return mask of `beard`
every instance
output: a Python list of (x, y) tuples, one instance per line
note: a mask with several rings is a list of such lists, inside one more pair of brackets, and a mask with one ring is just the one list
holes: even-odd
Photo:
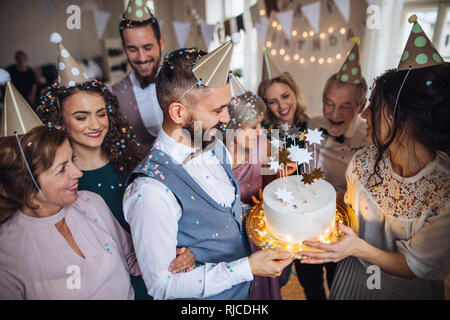
[[(192, 114), (187, 124), (182, 128), (189, 132), (191, 139), (193, 142), (195, 147), (202, 148), (200, 149), (204, 150), (210, 145), (216, 142), (216, 134), (221, 132), (222, 123), (220, 122), (213, 127), (206, 129), (202, 127), (204, 126), (195, 126), (196, 119), (193, 119)], [(215, 129), (215, 134), (211, 135), (211, 134), (204, 135), (209, 131)], [(201, 128), (201, 134), (199, 128), (199, 127)], [(201, 144), (199, 143), (201, 139)]]
[[(159, 49), (159, 54), (157, 57), (149, 59), (145, 61), (133, 61), (133, 63), (130, 63), (132, 62), (128, 60), (128, 61), (134, 72), (137, 77), (136, 78), (139, 82), (142, 89), (144, 89), (150, 85), (150, 84), (155, 82), (157, 75), (159, 71), (159, 63), (161, 56), (161, 49)], [(136, 65), (142, 65), (147, 63), (154, 63), (154, 65), (149, 76), (143, 76), (135, 66)]]

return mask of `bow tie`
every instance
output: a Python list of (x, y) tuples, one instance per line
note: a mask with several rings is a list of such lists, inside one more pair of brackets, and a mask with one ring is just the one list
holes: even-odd
[(322, 133), (330, 137), (331, 137), (337, 142), (341, 144), (343, 144), (345, 140), (345, 136), (343, 134), (339, 136), (334, 136), (330, 135), (328, 131), (324, 128), (320, 128), (320, 130), (324, 132)]

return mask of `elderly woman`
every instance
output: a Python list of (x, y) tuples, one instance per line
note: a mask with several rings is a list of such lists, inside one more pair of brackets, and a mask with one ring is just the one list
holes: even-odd
[(17, 141), (15, 137), (0, 138), (0, 299), (134, 299), (134, 294), (129, 275), (141, 275), (135, 255), (130, 235), (121, 227), (102, 198), (94, 193), (86, 191), (78, 191), (78, 182), (83, 174), (74, 163), (74, 152), (64, 131), (44, 126), (35, 128), (19, 138), (31, 171), (37, 184), (36, 187), (28, 170)]
[(359, 231), (357, 235), (351, 229), (341, 225), (344, 236), (339, 242), (332, 244), (309, 242), (304, 244), (326, 251), (321, 253), (303, 252), (311, 260), (302, 260), (303, 263), (339, 262), (329, 299), (444, 299), (443, 279), (447, 276), (450, 256), (450, 176), (448, 159), (450, 138), (448, 126), (450, 119), (450, 66), (447, 62), (438, 66), (416, 69), (407, 76), (407, 71), (388, 71), (376, 80), (369, 105), (362, 115), (368, 122), (367, 138), (373, 143), (355, 154), (347, 169), (347, 191), (344, 199), (358, 213)]
[[(264, 119), (262, 123), (262, 127), (269, 130), (274, 129), (281, 129), (283, 124), (288, 124), (290, 128), (295, 125), (301, 132), (307, 128), (307, 122), (309, 119), (305, 112), (307, 108), (304, 103), (301, 89), (290, 74), (286, 72), (279, 76), (268, 80), (262, 81), (258, 88), (258, 94), (263, 100), (267, 107), (267, 111)], [(288, 136), (286, 140), (287, 148), (294, 144), (294, 141)], [(303, 141), (297, 138), (296, 139), (295, 144), (303, 147)]]

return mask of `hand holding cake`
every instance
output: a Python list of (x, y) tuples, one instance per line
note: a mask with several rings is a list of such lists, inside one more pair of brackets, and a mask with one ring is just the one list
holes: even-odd
[(350, 256), (358, 256), (363, 240), (359, 238), (352, 228), (346, 226), (342, 223), (338, 223), (338, 228), (343, 234), (340, 241), (330, 244), (319, 242), (305, 240), (303, 244), (310, 247), (322, 250), (325, 252), (319, 252), (303, 251), (298, 253), (309, 259), (302, 259), (300, 263), (309, 264), (321, 264), (329, 262), (338, 262)]

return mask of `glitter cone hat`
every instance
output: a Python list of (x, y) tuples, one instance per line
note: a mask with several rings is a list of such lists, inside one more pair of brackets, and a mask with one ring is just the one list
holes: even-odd
[(123, 15), (124, 18), (135, 22), (142, 22), (150, 19), (154, 16), (152, 14), (146, 5), (146, 1), (144, 0), (129, 0), (129, 3)]
[(398, 66), (397, 68), (399, 71), (404, 70), (435, 66), (444, 63), (444, 61), (417, 21), (417, 16), (413, 15), (407, 20), (414, 25), (413, 26), (405, 48)]
[(359, 47), (360, 39), (354, 36), (351, 40), (353, 47), (341, 68), (337, 74), (338, 79), (344, 83), (357, 84), (361, 83), (363, 78), (361, 71), (360, 59), (359, 54)]
[(223, 87), (227, 84), (229, 76), (232, 54), (234, 45), (240, 42), (240, 35), (236, 33), (232, 35), (232, 39), (209, 53), (200, 58), (198, 62), (193, 67), (192, 71), (197, 80), (201, 81), (203, 85), (212, 88), (219, 88)]
[(244, 94), (246, 91), (245, 89), (236, 77), (231, 71), (230, 73), (229, 80), (230, 84), (231, 96), (234, 97)]
[(4, 104), (0, 127), (0, 137), (2, 137), (25, 134), (35, 127), (42, 126), (42, 123), (37, 115), (33, 111), (29, 105), (19, 92), (14, 86), (11, 81), (7, 81)]
[(62, 43), (62, 37), (57, 33), (53, 33), (50, 38), (50, 42), (57, 44), (58, 50), (58, 86), (63, 87), (71, 87), (76, 85), (76, 83), (83, 83), (88, 80), (88, 76), (84, 72), (83, 70), (73, 58), (70, 53), (66, 49)]
[(278, 67), (270, 58), (267, 53), (266, 47), (262, 47), (263, 55), (263, 61), (262, 76), (262, 80), (271, 80), (278, 77), (282, 75), (283, 73)]

